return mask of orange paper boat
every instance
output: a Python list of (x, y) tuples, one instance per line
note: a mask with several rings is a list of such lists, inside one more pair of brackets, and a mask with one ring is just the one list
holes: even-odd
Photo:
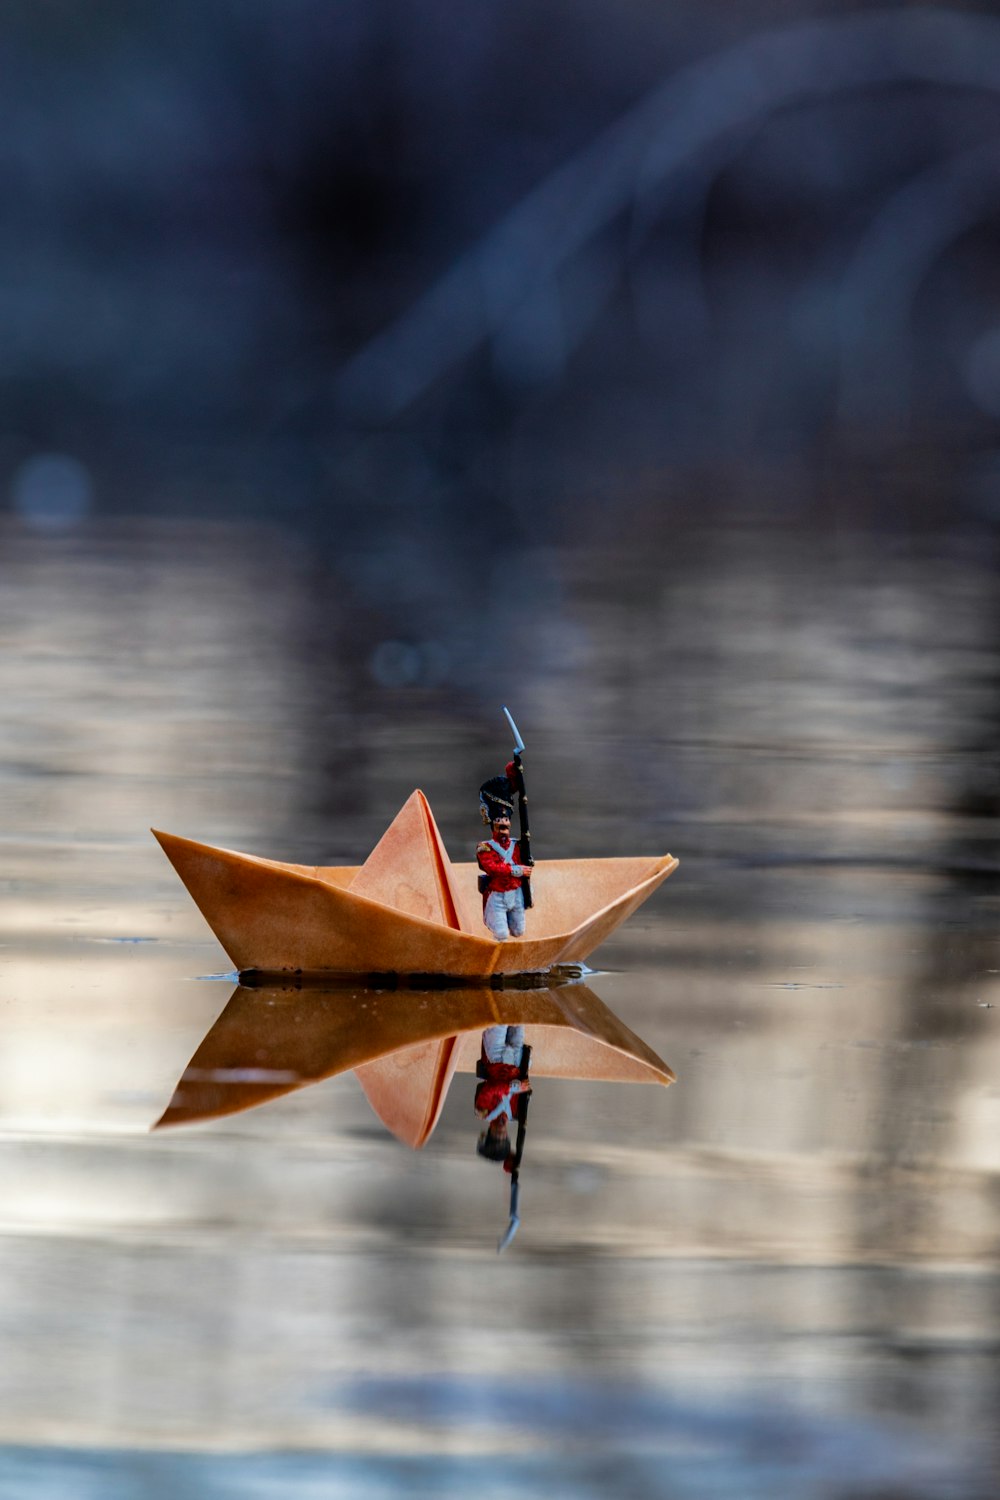
[(495, 1024), (522, 1024), (532, 1049), (531, 1076), (667, 1084), (675, 1079), (672, 1070), (583, 983), (573, 983), (537, 989), (495, 990), (486, 987), (380, 990), (344, 985), (334, 988), (238, 987), (190, 1061), (158, 1126), (188, 1124), (249, 1109), (309, 1084), (353, 1069), (374, 1109), (391, 1132), (414, 1149), (423, 1145), (435, 1127), (455, 1071), (474, 1073), (484, 1029)]
[(472, 978), (540, 971), (583, 960), (650, 895), (679, 864), (673, 856), (539, 861), (531, 877), (535, 903), (529, 914), (527, 936), (498, 944), (484, 927), (476, 864), (452, 865), (424, 794), (414, 791), (362, 867), (306, 867), (225, 850), (155, 830), (156, 838), (238, 970), (264, 973), (427, 974)]

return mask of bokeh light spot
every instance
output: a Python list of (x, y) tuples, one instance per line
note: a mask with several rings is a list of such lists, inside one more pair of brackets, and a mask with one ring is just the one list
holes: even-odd
[(85, 465), (71, 456), (54, 453), (43, 453), (35, 456), (23, 463), (14, 474), (11, 487), (11, 497), (14, 510), (33, 529), (39, 531), (59, 531), (78, 525), (91, 511), (93, 500), (93, 482)]
[(388, 640), (382, 642), (375, 648), (370, 661), (371, 675), (380, 686), (390, 688), (413, 686), (419, 681), (422, 673), (421, 655), (418, 648), (402, 641)]

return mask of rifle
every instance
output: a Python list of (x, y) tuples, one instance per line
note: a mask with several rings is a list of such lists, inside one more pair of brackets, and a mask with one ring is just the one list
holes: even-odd
[[(518, 800), (519, 836), (521, 863), (532, 868), (534, 864), (531, 849), (526, 795), (521, 754), (525, 747), (515, 723), (508, 709), (504, 706), (503, 711), (513, 734), (515, 742), (513, 759), (515, 788)], [(533, 904), (530, 878), (521, 885), (525, 909), (530, 909)]]
[[(497, 1246), (497, 1254), (502, 1253), (509, 1245), (515, 1236), (520, 1223), (518, 1208), (519, 1198), (519, 1171), (525, 1144), (526, 1124), (530, 1094), (523, 1093), (518, 1096), (518, 1128), (511, 1179), (509, 1215), (508, 1225)], [(528, 1075), (531, 1050), (530, 1046), (525, 1045), (522, 1050), (520, 1076), (525, 1079)]]

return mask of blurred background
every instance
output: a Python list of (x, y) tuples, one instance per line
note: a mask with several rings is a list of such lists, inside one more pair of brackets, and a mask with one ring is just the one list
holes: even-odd
[(618, 7), (490, 0), (470, 11), (446, 5), (186, 2), (163, 6), (15, 2), (4, 8), (2, 73), (2, 468), (7, 506), (36, 524), (96, 515), (257, 516), (295, 528), (369, 608), (394, 591), (357, 578), (358, 551), (406, 551), (424, 603), (478, 571), (491, 544), (590, 538), (614, 512), (631, 525), (749, 504), (798, 520), (848, 514), (892, 524), (938, 511), (993, 522), (1000, 392), (996, 163), (1000, 26), (990, 7), (782, 3)]
[[(1000, 711), (1000, 20), (988, 4), (610, 4), (603, 0), (430, 3), (10, 0), (0, 20), (0, 850), (0, 1496), (391, 1495), (640, 1495), (686, 1500), (986, 1500), (997, 1493), (1000, 1165), (998, 728)], [(360, 862), (416, 784), (427, 793), (456, 860), (477, 838), (476, 788), (506, 760), (505, 701), (523, 730), (538, 857), (675, 852), (681, 869), (604, 953), (594, 988), (679, 1074), (668, 1093), (555, 1083), (534, 1101), (534, 1205), (510, 1257), (494, 1258), (502, 1193), (472, 1153), (471, 1107), (456, 1093), (427, 1152), (413, 1158), (379, 1132), (352, 1078), (331, 1080), (247, 1116), (165, 1137), (147, 1133), (229, 994), (225, 959), (145, 831), (150, 826), (298, 862)]]

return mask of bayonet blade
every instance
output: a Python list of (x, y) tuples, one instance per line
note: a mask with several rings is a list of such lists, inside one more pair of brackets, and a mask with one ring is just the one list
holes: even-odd
[(519, 1218), (515, 1216), (510, 1219), (506, 1230), (499, 1242), (497, 1248), (497, 1253), (500, 1254), (511, 1244), (517, 1232), (520, 1222)]
[(509, 1223), (497, 1246), (497, 1253), (501, 1254), (512, 1242), (520, 1225), (519, 1208), (519, 1184), (516, 1176), (513, 1176), (511, 1183)]
[(503, 712), (507, 720), (514, 737), (515, 745), (514, 744), (515, 753), (520, 753), (525, 750), (525, 746), (514, 721), (507, 707), (503, 705)]

